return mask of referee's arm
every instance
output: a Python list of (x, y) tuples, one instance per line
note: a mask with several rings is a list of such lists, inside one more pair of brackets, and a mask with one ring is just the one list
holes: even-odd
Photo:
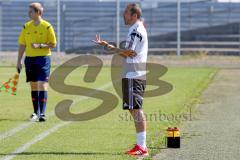
[(55, 48), (56, 46), (56, 44), (52, 43), (32, 43), (32, 47), (36, 49), (39, 48)]
[(19, 43), (18, 54), (17, 65), (16, 67), (19, 74), (22, 68), (22, 58), (24, 54), (26, 47), (25, 32), (25, 25), (24, 25), (19, 36), (18, 43)]
[(26, 46), (21, 44), (19, 46), (18, 53), (17, 66), (16, 67), (19, 74), (22, 68), (22, 58), (24, 54)]

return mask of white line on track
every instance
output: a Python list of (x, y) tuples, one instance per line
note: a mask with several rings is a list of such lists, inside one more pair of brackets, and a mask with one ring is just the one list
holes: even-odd
[(21, 153), (32, 145), (38, 142), (39, 141), (40, 141), (46, 137), (50, 134), (54, 132), (60, 128), (70, 123), (71, 122), (62, 122), (60, 123), (59, 123), (53, 127), (42, 133), (34, 138), (30, 141), (26, 143), (20, 147), (15, 150), (15, 151), (8, 155), (2, 158), (4, 160), (10, 160), (17, 156), (20, 152)]
[(25, 122), (27, 123), (23, 123), (12, 129), (4, 133), (0, 134), (0, 140), (5, 139), (14, 135), (15, 134), (28, 127), (33, 124), (30, 122)]

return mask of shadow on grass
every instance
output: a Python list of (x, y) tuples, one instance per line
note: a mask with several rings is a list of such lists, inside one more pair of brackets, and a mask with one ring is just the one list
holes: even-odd
[(123, 153), (110, 153), (104, 152), (106, 153), (102, 152), (21, 152), (23, 153), (18, 153), (4, 154), (0, 153), (0, 156), (19, 155), (17, 156), (22, 155), (110, 155), (114, 156), (119, 155), (123, 155)]
[(8, 121), (11, 122), (26, 122), (30, 120), (27, 119), (0, 119), (0, 122)]
[(166, 147), (148, 147), (148, 149), (155, 150), (169, 149)]

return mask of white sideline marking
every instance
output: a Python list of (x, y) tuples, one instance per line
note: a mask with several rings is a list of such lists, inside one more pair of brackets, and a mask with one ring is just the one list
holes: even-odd
[[(18, 148), (14, 151), (2, 158), (2, 160), (10, 160), (17, 156), (17, 155), (21, 153), (32, 145), (42, 140), (50, 134), (54, 132), (60, 128), (68, 124), (72, 123), (72, 121), (70, 122), (61, 122), (57, 124), (53, 127), (44, 132), (37, 136), (35, 138), (28, 142), (24, 144)], [(96, 89), (105, 89), (109, 87), (112, 83), (110, 82)], [(73, 99), (78, 101), (74, 103), (74, 104), (82, 100), (87, 99), (90, 97), (81, 97), (80, 99), (78, 98)], [(94, 91), (88, 94), (86, 95), (91, 95), (97, 92), (98, 91)], [(55, 112), (53, 110), (50, 114), (50, 115), (54, 115)]]
[[(5, 139), (14, 135), (24, 129), (29, 127), (35, 123), (37, 122), (29, 122), (31, 121), (27, 122), (21, 124), (14, 128), (10, 130), (5, 132), (5, 133), (0, 134), (0, 140)], [(55, 112), (53, 111), (52, 111), (48, 114), (48, 118), (49, 117), (53, 116)]]
[(10, 154), (2, 158), (2, 160), (10, 160), (17, 156), (17, 154), (21, 153), (32, 145), (43, 139), (49, 135), (50, 134), (54, 132), (60, 128), (70, 123), (71, 122), (62, 122), (58, 124), (44, 132), (34, 138), (30, 141), (18, 148), (13, 152)]
[(28, 127), (34, 123), (28, 122), (21, 124), (15, 128), (12, 129), (2, 134), (0, 134), (0, 140), (7, 138), (12, 136), (18, 132)]

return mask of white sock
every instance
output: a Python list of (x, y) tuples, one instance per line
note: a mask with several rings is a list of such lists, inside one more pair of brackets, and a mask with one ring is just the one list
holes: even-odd
[(146, 149), (146, 131), (142, 132), (137, 133), (137, 145), (138, 145), (144, 149)]

